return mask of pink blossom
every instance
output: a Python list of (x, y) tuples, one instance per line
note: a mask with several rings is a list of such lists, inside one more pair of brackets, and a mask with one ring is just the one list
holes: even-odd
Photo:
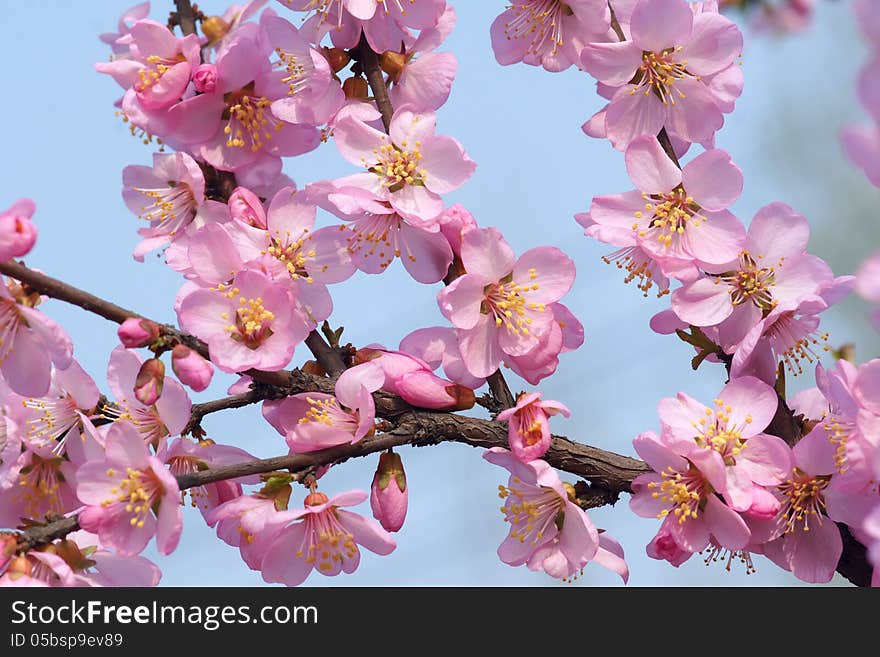
[(389, 201), (384, 199), (384, 195), (365, 189), (345, 185), (346, 179), (311, 185), (309, 189), (311, 194), (321, 206), (350, 223), (343, 234), (353, 261), (359, 270), (372, 274), (383, 273), (395, 259), (399, 258), (407, 272), (417, 281), (423, 283), (436, 283), (446, 276), (454, 255), (445, 236), (441, 231), (439, 216), (426, 221), (405, 218), (394, 209)]
[(640, 517), (654, 517), (663, 519), (662, 528), (672, 537), (681, 549), (694, 553), (705, 548), (713, 536), (716, 543), (730, 550), (740, 550), (749, 543), (750, 531), (740, 515), (724, 503), (716, 494), (729, 498), (726, 466), (720, 453), (714, 450), (699, 448), (687, 450), (671, 448), (663, 438), (646, 431), (635, 438), (633, 444), (640, 457), (644, 459), (654, 472), (638, 476), (632, 485), (633, 495), (630, 500), (630, 508)]
[(500, 421), (508, 421), (508, 442), (513, 453), (521, 462), (526, 463), (543, 457), (550, 445), (551, 439), (548, 417), (560, 413), (566, 417), (570, 416), (570, 410), (562, 403), (552, 400), (541, 400), (541, 393), (519, 394), (515, 407), (504, 410), (495, 417)]
[(139, 229), (138, 233), (145, 239), (134, 250), (135, 260), (142, 261), (146, 253), (169, 243), (191, 224), (205, 201), (205, 181), (201, 170), (195, 160), (185, 152), (172, 153), (153, 153), (153, 167), (134, 165), (123, 168), (123, 198), (128, 208), (140, 218), (149, 222), (149, 227)]
[(436, 116), (432, 113), (421, 113), (408, 106), (396, 108), (388, 135), (352, 117), (346, 117), (335, 124), (334, 131), (335, 142), (343, 157), (353, 164), (363, 166), (367, 172), (350, 176), (335, 183), (359, 187), (370, 191), (378, 198), (387, 202), (402, 218), (415, 222), (426, 222), (438, 216), (443, 210), (441, 195), (458, 189), (471, 177), (476, 165), (465, 153), (460, 144), (454, 138), (434, 135)]
[(335, 395), (320, 393), (301, 393), (279, 400), (266, 401), (263, 405), (263, 416), (280, 434), (284, 435), (292, 453), (300, 453), (319, 450), (343, 444), (354, 444), (374, 430), (375, 409), (372, 393), (380, 388), (384, 381), (384, 374), (381, 368), (371, 363), (365, 363), (347, 370), (336, 380)]
[(130, 33), (125, 38), (129, 45), (129, 58), (94, 65), (97, 71), (111, 75), (126, 92), (123, 103), (147, 112), (165, 111), (183, 96), (190, 81), (192, 71), (200, 62), (199, 38), (192, 34), (178, 39), (165, 25), (146, 18), (137, 21), (131, 26)]
[(431, 327), (414, 331), (402, 339), (400, 345), (400, 351), (414, 356), (425, 362), (430, 369), (435, 370), (441, 366), (446, 377), (455, 383), (474, 390), (485, 384), (485, 377), (474, 377), (467, 369), (462, 358), (455, 329), (448, 327)]
[(511, 370), (533, 385), (537, 385), (540, 381), (554, 373), (559, 363), (559, 354), (579, 348), (584, 343), (584, 327), (567, 307), (560, 303), (552, 303), (549, 307), (552, 311), (554, 319), (549, 331), (539, 339), (537, 346), (523, 356), (506, 356), (505, 363)]
[(573, 577), (592, 560), (596, 557), (599, 549), (599, 534), (587, 514), (570, 499), (557, 473), (546, 462), (539, 460), (524, 464), (504, 448), (492, 448), (483, 453), (483, 459), (505, 468), (511, 473), (507, 486), (499, 486), (499, 497), (505, 500), (502, 512), (510, 526), (509, 534), (498, 548), (498, 556), (503, 562), (513, 566), (526, 565), (531, 570), (543, 570), (550, 576), (561, 579)]
[[(861, 264), (857, 272), (856, 276), (855, 291), (864, 299), (875, 304), (880, 304), (880, 251), (877, 251)], [(877, 330), (880, 330), (880, 307), (876, 307), (871, 316), (872, 323)]]
[(680, 547), (664, 524), (658, 531), (657, 535), (650, 541), (646, 548), (646, 552), (648, 556), (654, 559), (667, 561), (676, 568), (686, 561), (693, 555), (692, 551), (685, 550)]
[(380, 455), (378, 466), (371, 485), (370, 502), (374, 518), (389, 532), (395, 532), (400, 530), (406, 517), (408, 497), (406, 478), (401, 458), (397, 453), (389, 451)]
[[(168, 466), (170, 472), (175, 476), (194, 473), (205, 469), (238, 464), (254, 460), (254, 456), (242, 449), (233, 446), (217, 444), (210, 440), (194, 441), (182, 438), (172, 442), (167, 448), (156, 456)], [(198, 508), (206, 520), (212, 517), (210, 512), (225, 502), (238, 498), (241, 494), (241, 483), (251, 484), (260, 482), (257, 475), (230, 480), (224, 480), (190, 488), (181, 496), (181, 503), (185, 498), (185, 494), (189, 494), (192, 506)]]
[(866, 40), (870, 43), (880, 43), (880, 8), (876, 3), (871, 0), (854, 0), (853, 6), (856, 17), (856, 24), (862, 32)]
[(383, 389), (399, 396), (414, 406), (436, 410), (464, 410), (474, 407), (474, 394), (472, 389), (443, 379), (435, 375), (431, 366), (418, 358), (400, 351), (391, 351), (369, 347), (356, 351), (355, 362), (360, 364), (368, 362), (380, 368), (384, 374)]
[[(614, 91), (604, 117), (605, 131), (615, 148), (623, 150), (639, 135), (657, 135), (665, 125), (687, 142), (700, 142), (710, 139), (723, 123), (723, 113), (733, 109), (711, 85), (712, 78), (733, 65), (742, 48), (742, 36), (735, 24), (716, 12), (704, 11), (696, 14), (685, 0), (639, 0), (633, 10), (629, 27), (632, 39), (620, 42), (588, 44), (583, 51), (581, 61), (584, 69)], [(734, 98), (740, 93), (736, 88)]]
[(496, 18), (490, 30), (494, 54), (499, 64), (508, 65), (521, 61), (528, 65), (542, 66), (548, 71), (557, 72), (579, 63), (582, 49), (591, 41), (605, 41), (610, 29), (610, 15), (606, 4), (589, 0), (513, 0), (505, 11)]
[(678, 169), (663, 150), (654, 136), (643, 136), (632, 141), (626, 151), (627, 170), (637, 189), (623, 194), (594, 197), (588, 218), (581, 216), (578, 221), (586, 226), (585, 235), (622, 247), (638, 246), (653, 258), (664, 275), (669, 277), (692, 278), (697, 275), (696, 268), (722, 265), (736, 259), (745, 244), (745, 228), (737, 218), (725, 209), (740, 196), (743, 184), (742, 173), (724, 150), (708, 150), (686, 164), (683, 170)]
[(35, 211), (35, 203), (29, 199), (22, 199), (17, 201), (7, 210), (0, 212), (0, 262), (26, 255), (34, 246), (37, 236), (37, 231), (30, 219)]
[(452, 53), (444, 52), (440, 53), (434, 52), (449, 35), (455, 26), (457, 16), (452, 6), (448, 5), (434, 26), (422, 30), (415, 42), (401, 51), (383, 53), (383, 63), (393, 85), (388, 93), (394, 107), (410, 104), (423, 110), (436, 111), (447, 101), (458, 68), (457, 59)]
[(134, 389), (134, 396), (138, 401), (146, 406), (150, 406), (154, 405), (161, 395), (164, 386), (165, 376), (165, 367), (163, 361), (158, 358), (150, 358), (142, 363), (135, 380)]
[(0, 278), (0, 373), (12, 391), (27, 397), (41, 397), (48, 391), (51, 378), (51, 364), (64, 368), (68, 367), (72, 360), (73, 345), (65, 330), (35, 308), (41, 298), (27, 295), (15, 281), (4, 282)]
[(464, 232), (462, 239), (462, 262), (467, 272), (438, 293), (438, 304), (444, 315), (458, 330), (458, 339), (464, 361), (471, 374), (482, 378), (494, 372), (505, 355), (522, 356), (534, 349), (544, 334), (552, 328), (553, 316), (547, 306), (557, 301), (571, 288), (575, 274), (573, 262), (561, 251), (552, 247), (540, 247), (529, 250), (516, 261), (512, 250), (497, 230), (490, 228)]
[(440, 216), (438, 220), (441, 226), (441, 230), (453, 251), (454, 255), (460, 258), (461, 254), (461, 237), (464, 231), (479, 227), (474, 217), (465, 207), (460, 204), (456, 204), (446, 209)]
[(243, 271), (236, 274), (231, 284), (218, 284), (215, 288), (193, 290), (183, 298), (177, 311), (181, 327), (208, 343), (212, 362), (221, 370), (232, 373), (253, 368), (268, 370), (281, 370), (291, 359), (296, 345), (304, 340), (310, 329), (294, 310), (293, 299), (284, 285), (273, 281), (259, 271)]
[(661, 401), (658, 408), (663, 432), (662, 442), (677, 453), (689, 459), (695, 449), (713, 451), (720, 455), (725, 467), (726, 486), (723, 495), (729, 506), (737, 511), (748, 511), (761, 493), (757, 488), (777, 485), (789, 474), (791, 464), (788, 446), (779, 437), (761, 433), (768, 427), (776, 412), (778, 404), (777, 394), (772, 387), (753, 377), (735, 378), (723, 388), (713, 403), (714, 408), (707, 407), (684, 393)]
[(18, 527), (22, 518), (39, 519), (51, 514), (61, 515), (78, 506), (75, 488), (77, 480), (76, 471), (78, 463), (53, 455), (43, 457), (30, 449), (26, 448), (6, 473), (8, 478), (14, 478), (12, 486), (5, 490), (0, 490), (0, 527)]
[(776, 4), (762, 4), (758, 9), (752, 22), (753, 26), (758, 30), (769, 30), (779, 33), (793, 33), (805, 30), (811, 23), (816, 0), (781, 0)]
[(200, 64), (193, 72), (192, 79), (194, 87), (199, 93), (210, 93), (216, 90), (218, 81), (218, 74), (215, 66), (211, 64)]
[(77, 471), (77, 496), (87, 506), (79, 515), (80, 524), (84, 529), (98, 534), (102, 543), (113, 548), (122, 556), (135, 555), (143, 550), (154, 534), (160, 554), (168, 555), (176, 548), (182, 528), (182, 516), (179, 505), (180, 493), (175, 479), (160, 460), (150, 455), (139, 433), (130, 424), (118, 423), (110, 427), (106, 439), (106, 455), (104, 460), (86, 462)]
[(831, 284), (833, 276), (829, 266), (819, 258), (805, 253), (810, 228), (805, 218), (797, 214), (786, 204), (773, 203), (759, 210), (749, 226), (745, 248), (736, 263), (726, 270), (722, 267), (714, 268), (718, 273), (696, 280), (675, 291), (672, 296), (672, 308), (681, 320), (691, 325), (704, 327), (720, 324), (722, 346), (729, 353), (766, 314), (775, 309), (792, 310), (804, 299), (814, 296)]
[(205, 518), (210, 526), (216, 526), (217, 536), (226, 543), (239, 548), (243, 560), (253, 570), (259, 570), (267, 548), (275, 534), (274, 528), (271, 523), (279, 510), (274, 499), (257, 495), (240, 495), (206, 511)]
[(129, 43), (119, 42), (120, 38), (129, 35), (133, 24), (138, 21), (147, 17), (150, 10), (150, 2), (144, 2), (133, 6), (127, 10), (120, 16), (116, 33), (103, 33), (99, 35), (99, 39), (103, 42), (111, 46), (114, 58), (120, 58), (129, 54)]
[(319, 492), (312, 492), (305, 498), (304, 508), (277, 513), (272, 524), (278, 528), (266, 549), (261, 568), (264, 580), (268, 582), (281, 582), (288, 586), (296, 586), (302, 583), (314, 568), (323, 575), (334, 576), (341, 572), (352, 573), (360, 563), (359, 545), (379, 555), (388, 555), (397, 547), (394, 539), (374, 521), (338, 507), (358, 505), (368, 497), (366, 492), (355, 490), (329, 497)]
[(245, 193), (252, 195), (247, 189), (239, 188), (240, 201), (230, 208), (240, 217), (251, 216), (251, 222), (234, 219), (221, 225), (207, 225), (193, 235), (188, 248), (189, 259), (195, 273), (208, 284), (223, 284), (230, 279), (233, 272), (250, 269), (262, 272), (287, 289), (296, 303), (296, 322), (313, 326), (330, 315), (333, 303), (326, 285), (347, 280), (355, 270), (344, 236), (337, 228), (329, 227), (314, 231), (316, 209), (301, 193), (287, 187), (277, 191), (263, 220), (262, 207), (244, 203)]
[(19, 468), (19, 457), (21, 453), (22, 445), (17, 424), (9, 417), (0, 415), (0, 492), (9, 489), (18, 480)]
[(752, 524), (756, 542), (765, 542), (761, 549), (764, 555), (802, 580), (811, 583), (829, 582), (834, 574), (843, 549), (839, 528), (824, 512), (826, 505), (826, 493), (835, 468), (834, 453), (824, 436), (812, 431), (792, 449), (794, 468), (789, 476), (777, 489), (782, 506), (774, 519)]
[(107, 374), (108, 383), (117, 403), (113, 406), (105, 406), (104, 414), (118, 422), (128, 423), (135, 427), (146, 445), (151, 445), (158, 450), (162, 448), (168, 436), (178, 435), (190, 419), (191, 402), (183, 387), (171, 377), (165, 377), (163, 384), (163, 394), (151, 405), (147, 405), (138, 400), (134, 393), (137, 377), (142, 365), (142, 358), (135, 352), (119, 346), (111, 353)]
[(841, 139), (846, 153), (850, 160), (863, 171), (872, 185), (880, 188), (880, 129), (875, 125), (845, 126), (841, 132)]
[(172, 351), (172, 369), (181, 382), (198, 392), (205, 390), (209, 385), (213, 375), (213, 366), (199, 354), (185, 345), (179, 344)]
[(147, 345), (158, 338), (160, 333), (160, 328), (156, 323), (146, 319), (137, 317), (132, 317), (125, 320), (116, 331), (122, 345), (128, 348), (133, 348), (142, 347)]

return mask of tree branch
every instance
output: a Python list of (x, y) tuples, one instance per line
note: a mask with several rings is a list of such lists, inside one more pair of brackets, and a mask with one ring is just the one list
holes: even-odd
[(394, 111), (388, 92), (383, 73), (380, 67), (377, 53), (372, 50), (363, 33), (355, 49), (357, 60), (360, 64), (369, 84), (378, 108), (381, 114), (386, 133), (390, 131), (390, 126)]
[(190, 0), (174, 0), (177, 11), (177, 15), (180, 27), (184, 35), (196, 34), (195, 14), (192, 6)]

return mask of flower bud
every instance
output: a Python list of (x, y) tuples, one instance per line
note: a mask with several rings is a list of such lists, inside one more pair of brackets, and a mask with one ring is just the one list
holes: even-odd
[(337, 47), (329, 48), (323, 48), (323, 53), (334, 73), (338, 73), (346, 67), (350, 63), (351, 59), (346, 50)]
[(136, 378), (134, 392), (136, 399), (147, 406), (153, 405), (161, 396), (164, 384), (165, 370), (164, 364), (159, 358), (152, 358), (145, 361), (141, 366)]
[(221, 16), (211, 16), (201, 21), (201, 28), (203, 33), (207, 38), (210, 44), (216, 42), (223, 38), (230, 31), (230, 25)]
[(29, 199), (21, 199), (15, 203), (7, 210), (0, 212), (0, 261), (4, 261), (14, 257), (20, 257), (29, 253), (35, 243), (37, 236), (37, 231), (30, 219), (35, 210), (35, 204)]
[(646, 551), (649, 557), (659, 560), (666, 560), (673, 566), (678, 567), (692, 556), (692, 552), (681, 549), (667, 530), (661, 528), (656, 535), (647, 546)]
[(359, 76), (355, 76), (346, 79), (343, 83), (342, 88), (347, 99), (358, 99), (363, 100), (369, 98), (369, 87), (366, 79)]
[(259, 198), (251, 191), (244, 187), (237, 187), (230, 196), (228, 202), (229, 212), (232, 217), (252, 226), (263, 229), (267, 229), (266, 215), (262, 204)]
[(216, 90), (218, 82), (218, 75), (216, 67), (211, 64), (202, 64), (193, 71), (192, 80), (195, 88), (198, 92), (205, 93), (209, 93)]
[(146, 346), (159, 337), (160, 333), (160, 327), (156, 323), (146, 319), (140, 318), (128, 318), (119, 327), (117, 333), (120, 340), (121, 344), (127, 348), (134, 348)]
[(441, 231), (446, 238), (456, 257), (460, 258), (461, 242), (461, 232), (478, 226), (472, 214), (460, 204), (455, 204), (444, 211), (440, 216), (439, 221), (441, 225)]
[(379, 58), (379, 64), (381, 69), (390, 76), (391, 80), (396, 83), (398, 82), (402, 73), (406, 66), (407, 59), (405, 55), (401, 53), (392, 51), (386, 51), (381, 54)]
[(200, 392), (207, 388), (213, 376), (213, 366), (199, 354), (185, 345), (179, 344), (172, 351), (172, 369), (180, 381), (195, 391)]
[(387, 452), (380, 455), (379, 464), (372, 482), (370, 500), (372, 511), (375, 519), (389, 532), (397, 532), (402, 526), (406, 517), (408, 496), (404, 470), (400, 456), (393, 452)]

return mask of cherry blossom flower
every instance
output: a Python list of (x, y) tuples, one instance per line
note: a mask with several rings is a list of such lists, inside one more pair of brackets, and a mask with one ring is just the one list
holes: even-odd
[(239, 548), (243, 560), (253, 570), (260, 570), (265, 551), (274, 536), (274, 532), (271, 522), (279, 511), (273, 498), (256, 495), (240, 495), (206, 511), (205, 518), (210, 527), (216, 526), (217, 536), (228, 544)]
[(284, 435), (292, 453), (310, 452), (342, 444), (354, 444), (374, 430), (375, 408), (372, 393), (380, 388), (385, 380), (383, 370), (372, 363), (365, 363), (345, 371), (337, 380), (335, 387), (335, 395), (315, 392), (301, 393), (278, 400), (265, 401), (262, 408), (264, 417), (280, 434)]
[(129, 35), (133, 24), (138, 21), (147, 17), (150, 10), (150, 2), (144, 2), (133, 6), (125, 11), (120, 17), (118, 21), (117, 32), (113, 33), (103, 33), (99, 35), (99, 39), (103, 42), (111, 46), (114, 59), (119, 58), (123, 58), (129, 55), (130, 43), (119, 42), (120, 38)]
[(235, 372), (255, 368), (267, 370), (280, 370), (290, 361), (296, 345), (304, 340), (310, 328), (295, 311), (293, 299), (285, 285), (274, 282), (261, 272), (248, 270), (237, 273), (231, 284), (218, 284), (215, 288), (194, 290), (186, 294), (180, 302), (177, 312), (181, 327), (208, 343), (212, 362), (222, 371)]
[(767, 495), (760, 488), (778, 485), (789, 473), (791, 465), (789, 449), (781, 438), (763, 433), (775, 415), (778, 404), (777, 394), (772, 387), (753, 377), (735, 378), (723, 388), (714, 401), (714, 408), (708, 407), (682, 392), (676, 398), (663, 398), (658, 407), (663, 433), (662, 442), (679, 454), (689, 458), (695, 448), (712, 451), (720, 455), (725, 467), (726, 490), (722, 493), (730, 507), (737, 511), (747, 511)]
[(556, 371), (560, 354), (579, 348), (584, 343), (584, 327), (564, 304), (554, 303), (547, 307), (552, 311), (554, 319), (549, 331), (540, 338), (536, 347), (523, 356), (506, 356), (505, 363), (511, 370), (531, 384), (536, 385)]
[(399, 531), (403, 525), (407, 513), (408, 493), (405, 474), (401, 458), (397, 453), (390, 451), (380, 455), (378, 466), (371, 485), (370, 502), (374, 518), (389, 532)]
[(416, 222), (426, 222), (438, 216), (444, 210), (440, 195), (459, 189), (471, 176), (476, 166), (454, 138), (434, 135), (436, 118), (434, 114), (417, 112), (412, 107), (404, 106), (396, 109), (387, 134), (349, 116), (338, 121), (334, 127), (334, 140), (342, 156), (353, 164), (362, 166), (369, 171), (336, 181), (336, 185), (360, 187), (370, 191), (378, 198), (387, 202), (404, 219)]
[(766, 314), (775, 309), (792, 310), (803, 300), (816, 295), (833, 281), (833, 275), (829, 266), (819, 258), (805, 253), (810, 228), (805, 218), (797, 214), (786, 204), (772, 203), (758, 211), (748, 229), (746, 245), (737, 262), (730, 269), (714, 268), (717, 273), (687, 284), (672, 294), (672, 309), (681, 320), (691, 325), (704, 327), (721, 324), (722, 347), (729, 353)]
[(674, 540), (681, 549), (694, 553), (705, 548), (713, 536), (716, 543), (730, 550), (741, 550), (749, 543), (750, 530), (739, 514), (724, 503), (716, 494), (729, 498), (726, 466), (720, 453), (711, 449), (698, 448), (688, 450), (670, 447), (664, 439), (651, 432), (645, 432), (636, 437), (633, 442), (636, 451), (654, 471), (640, 476), (632, 483), (633, 495), (630, 500), (630, 510), (642, 517), (654, 517), (663, 519), (662, 527)]
[(526, 64), (544, 67), (546, 71), (557, 72), (579, 63), (581, 51), (590, 42), (604, 40), (610, 29), (610, 14), (606, 4), (587, 0), (512, 0), (507, 9), (495, 19), (490, 30), (494, 54), (499, 64), (508, 65), (521, 61)]
[(474, 390), (485, 384), (485, 377), (474, 377), (467, 369), (462, 358), (455, 329), (448, 327), (430, 327), (414, 331), (402, 339), (399, 347), (401, 352), (415, 356), (424, 362), (434, 371), (441, 367), (447, 378), (458, 384)]
[(185, 229), (195, 218), (205, 200), (205, 181), (201, 170), (195, 160), (185, 152), (172, 153), (153, 153), (153, 167), (134, 165), (123, 168), (123, 198), (127, 206), (134, 214), (150, 223), (149, 227), (139, 229), (138, 233), (145, 239), (136, 247), (133, 256), (140, 262), (146, 253), (169, 243)]
[(573, 577), (597, 556), (600, 544), (598, 532), (586, 513), (571, 500), (558, 475), (545, 461), (537, 460), (524, 464), (510, 452), (502, 448), (492, 448), (483, 453), (483, 458), (506, 469), (511, 473), (507, 486), (499, 486), (499, 497), (505, 500), (502, 512), (510, 526), (510, 532), (498, 549), (498, 556), (503, 562), (513, 566), (525, 565), (532, 571), (543, 570), (550, 576), (561, 579)]
[(305, 498), (304, 508), (278, 512), (271, 523), (278, 528), (266, 550), (261, 567), (263, 579), (268, 582), (279, 582), (289, 586), (296, 586), (302, 583), (313, 569), (325, 576), (337, 576), (340, 572), (353, 573), (360, 563), (359, 545), (379, 555), (388, 555), (397, 547), (394, 538), (374, 521), (339, 507), (358, 505), (368, 497), (365, 491), (352, 490), (331, 497), (319, 492), (312, 492)]
[(570, 410), (562, 403), (552, 400), (541, 400), (541, 393), (523, 394), (518, 397), (515, 407), (504, 410), (495, 417), (500, 421), (508, 421), (508, 440), (511, 451), (521, 462), (526, 463), (543, 457), (550, 445), (551, 439), (548, 417), (560, 413), (569, 418)]
[(742, 174), (726, 152), (714, 149), (706, 151), (684, 166), (683, 170), (678, 169), (663, 150), (655, 137), (645, 136), (634, 139), (626, 151), (627, 170), (637, 189), (623, 194), (594, 197), (588, 217), (579, 216), (577, 221), (586, 227), (585, 235), (622, 247), (637, 246), (654, 259), (664, 276), (695, 279), (698, 267), (722, 265), (736, 259), (745, 243), (745, 227), (726, 208), (738, 198), (743, 186)]
[(163, 384), (163, 392), (153, 405), (147, 405), (138, 400), (134, 393), (137, 377), (142, 365), (142, 359), (137, 353), (119, 346), (110, 355), (107, 374), (107, 380), (116, 401), (116, 405), (106, 405), (103, 410), (106, 416), (116, 421), (131, 424), (141, 436), (145, 444), (153, 446), (157, 450), (162, 449), (168, 436), (178, 435), (186, 425), (190, 418), (191, 402), (183, 387), (171, 377), (165, 377)]
[(33, 247), (37, 238), (37, 231), (30, 219), (35, 211), (35, 203), (29, 199), (19, 199), (7, 210), (0, 212), (0, 262), (26, 255)]
[(657, 135), (665, 125), (687, 142), (700, 142), (710, 139), (723, 123), (723, 112), (732, 110), (710, 85), (711, 77), (733, 65), (742, 49), (742, 36), (735, 24), (718, 13), (703, 10), (696, 15), (686, 0), (640, 0), (633, 10), (630, 23), (631, 40), (613, 43), (590, 43), (583, 49), (581, 61), (584, 69), (614, 91), (604, 117), (605, 131), (615, 148), (623, 150), (639, 135)]
[(179, 505), (180, 493), (175, 479), (160, 460), (150, 454), (140, 435), (132, 425), (117, 422), (108, 429), (105, 443), (106, 454), (103, 460), (89, 461), (77, 469), (77, 497), (87, 505), (79, 515), (80, 525), (88, 531), (97, 533), (102, 543), (113, 548), (122, 556), (137, 555), (155, 534), (158, 551), (165, 556), (176, 548), (182, 528), (182, 517)]
[(462, 261), (467, 272), (438, 293), (438, 304), (444, 315), (457, 328), (461, 353), (468, 369), (473, 376), (484, 377), (494, 372), (505, 355), (522, 356), (534, 349), (543, 334), (550, 330), (554, 318), (547, 306), (557, 301), (571, 288), (575, 274), (573, 261), (555, 247), (540, 247), (529, 250), (516, 261), (512, 250), (497, 230), (490, 228), (466, 231), (462, 237)]
[(35, 308), (41, 297), (28, 294), (15, 282), (0, 281), (0, 373), (12, 391), (26, 397), (41, 397), (47, 393), (51, 380), (51, 364), (64, 369), (69, 366), (72, 360), (73, 344), (64, 329)]

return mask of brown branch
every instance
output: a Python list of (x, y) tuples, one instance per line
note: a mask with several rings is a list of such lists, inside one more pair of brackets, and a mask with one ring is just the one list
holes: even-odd
[(305, 343), (325, 372), (332, 376), (337, 375), (344, 371), (346, 367), (338, 351), (329, 345), (324, 339), (316, 330), (312, 330), (306, 338)]
[(372, 50), (363, 33), (362, 32), (360, 40), (353, 53), (366, 77), (372, 91), (374, 99), (381, 114), (386, 133), (390, 131), (390, 126), (394, 111), (389, 95), (388, 90), (379, 62), (377, 53)]
[(184, 35), (196, 34), (195, 13), (191, 4), (190, 0), (175, 0), (175, 4), (177, 9), (177, 16), (179, 24)]
[(486, 379), (491, 392), (494, 397), (500, 404), (500, 410), (509, 409), (516, 405), (516, 401), (500, 369), (497, 370)]

